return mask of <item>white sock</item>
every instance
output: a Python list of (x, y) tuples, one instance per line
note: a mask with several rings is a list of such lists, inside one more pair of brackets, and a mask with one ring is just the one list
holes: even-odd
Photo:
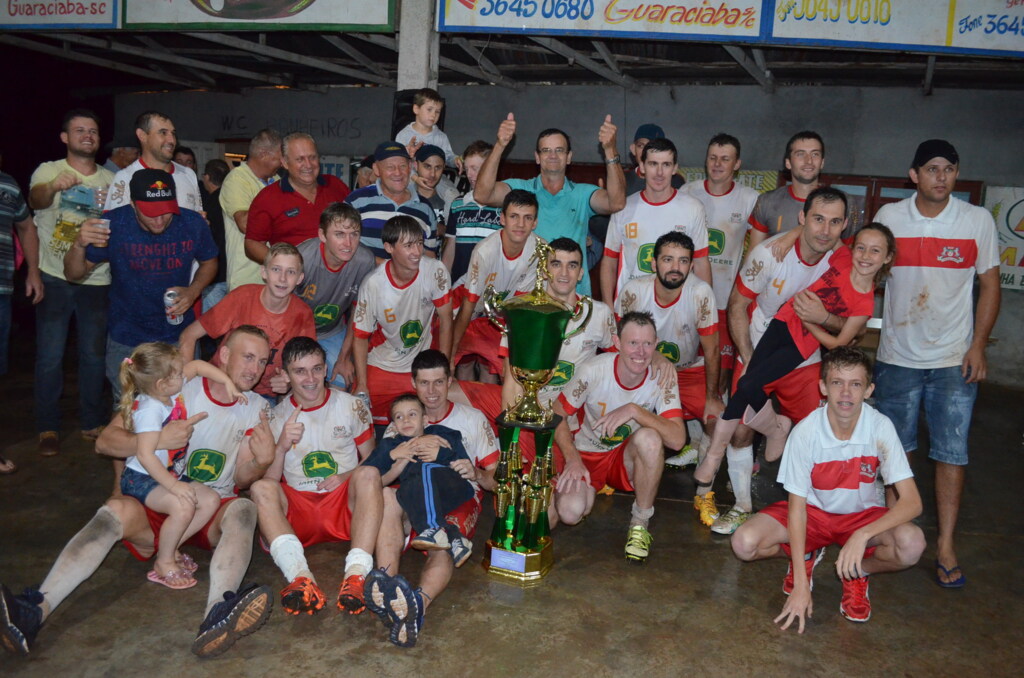
[(207, 604), (205, 614), (208, 614), (214, 605), (224, 600), (223, 594), (228, 591), (238, 592), (251, 558), (253, 536), (257, 520), (256, 507), (249, 499), (239, 498), (229, 504), (221, 521), (221, 536), (214, 550), (210, 565), (210, 581)]
[(640, 509), (634, 501), (631, 508), (631, 514), (630, 527), (637, 525), (647, 528), (651, 517), (653, 516), (654, 510), (653, 506), (646, 509)]
[(346, 557), (344, 578), (354, 575), (364, 576), (368, 574), (373, 566), (373, 559), (371, 554), (359, 548), (351, 548)]
[(735, 497), (736, 505), (740, 510), (748, 513), (752, 511), (751, 480), (754, 462), (752, 445), (736, 449), (730, 444), (725, 452), (728, 463), (728, 473)]
[(270, 553), (274, 562), (279, 568), (288, 582), (292, 581), (303, 572), (309, 572), (309, 568), (305, 558), (302, 544), (294, 534), (283, 534), (276, 538), (270, 545)]
[(123, 527), (117, 516), (107, 506), (102, 506), (90, 520), (67, 544), (58, 557), (40, 588), (50, 613), (79, 585), (91, 576), (102, 563), (113, 546), (123, 535)]

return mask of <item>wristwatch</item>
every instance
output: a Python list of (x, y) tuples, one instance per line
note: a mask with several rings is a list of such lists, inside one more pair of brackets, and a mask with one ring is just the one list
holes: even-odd
[(606, 165), (609, 165), (616, 164), (620, 162), (620, 155), (617, 155), (611, 158), (607, 159), (606, 160)]

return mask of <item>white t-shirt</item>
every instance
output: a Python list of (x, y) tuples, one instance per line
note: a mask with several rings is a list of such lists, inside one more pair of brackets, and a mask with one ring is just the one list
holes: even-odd
[(710, 285), (696, 277), (691, 271), (681, 288), (678, 298), (667, 306), (661, 306), (655, 295), (656, 275), (650, 275), (637, 278), (627, 282), (616, 299), (616, 315), (620, 318), (627, 313), (640, 310), (649, 313), (654, 317), (658, 338), (657, 351), (674, 364), (677, 370), (703, 365), (704, 357), (698, 354), (701, 336), (707, 336), (717, 332), (718, 317), (713, 291)]
[[(176, 197), (179, 206), (198, 212), (203, 212), (203, 207), (196, 174), (193, 170), (173, 161), (169, 171), (175, 183)], [(117, 172), (110, 187), (105, 207), (107, 211), (129, 204), (131, 200), (130, 196), (129, 185), (131, 178), (136, 171), (147, 168), (140, 158), (131, 164)]]
[(793, 428), (786, 443), (777, 479), (789, 493), (806, 498), (808, 504), (833, 514), (852, 514), (883, 505), (875, 486), (878, 475), (888, 485), (913, 477), (906, 455), (894, 426), (887, 417), (865, 403), (850, 440), (842, 441), (835, 437), (827, 417), (827, 406), (819, 407)]
[(266, 411), (269, 421), (273, 421), (273, 412), (268, 401), (251, 391), (245, 393), (248, 402), (222, 403), (211, 396), (208, 379), (196, 378), (187, 382), (181, 391), (189, 411), (194, 415), (205, 411), (209, 416), (196, 424), (190, 440), (185, 470), (189, 477), (212, 488), (223, 498), (236, 497), (235, 472), (239, 447), (259, 421), (259, 412)]
[(474, 246), (467, 272), (464, 277), (465, 290), (469, 299), (475, 303), (471, 318), (481, 317), (484, 313), (483, 295), (488, 285), (493, 285), (495, 292), (502, 298), (510, 297), (519, 292), (528, 292), (533, 288), (536, 280), (536, 267), (530, 260), (535, 251), (538, 238), (535, 234), (530, 234), (521, 253), (516, 258), (509, 258), (505, 253), (501, 237), (502, 231), (498, 230), (485, 238)]
[(641, 191), (628, 197), (625, 208), (611, 216), (605, 244), (604, 255), (619, 260), (615, 290), (617, 295), (627, 281), (654, 272), (653, 255), (655, 242), (662, 235), (673, 230), (683, 232), (693, 240), (695, 248), (692, 259), (708, 256), (708, 242), (707, 219), (703, 205), (697, 200), (675, 189), (671, 198), (662, 203), (650, 203)]
[[(182, 393), (178, 393), (170, 398), (172, 404), (166, 405), (161, 400), (142, 393), (136, 398), (135, 407), (132, 413), (132, 420), (134, 433), (141, 433), (160, 432), (165, 424), (172, 420), (173, 413), (173, 420), (187, 419), (188, 415)], [(150, 475), (135, 455), (126, 459), (126, 467), (143, 474)], [(166, 449), (156, 449), (155, 454), (165, 468), (170, 464), (170, 452)], [(172, 472), (179, 476), (184, 467), (182, 463), (176, 465)]]
[(877, 356), (881, 362), (917, 369), (934, 369), (960, 365), (973, 337), (973, 282), (975, 276), (1000, 264), (994, 219), (988, 211), (953, 197), (937, 218), (926, 218), (919, 213), (914, 196), (895, 203), (884, 205), (874, 219), (888, 226), (896, 236), (897, 254), (884, 296), (884, 319)]
[[(390, 274), (391, 260), (385, 261), (366, 277), (360, 287), (354, 317), (354, 328), (357, 337), (371, 339), (368, 364), (389, 372), (401, 373), (410, 371), (413, 360), (418, 353), (431, 345), (432, 338), (431, 323), (436, 309), (450, 302), (450, 279), (447, 269), (439, 260), (425, 256), (420, 259), (418, 275), (402, 288), (397, 285)], [(374, 334), (378, 329), (382, 342), (375, 345)]]
[[(290, 487), (298, 491), (319, 492), (317, 485), (327, 477), (352, 471), (359, 463), (358, 445), (373, 438), (373, 430), (369, 412), (360, 399), (333, 388), (328, 388), (325, 401), (315, 408), (302, 410), (296, 421), (304, 425), (303, 437), (294, 448), (286, 452), (284, 463), (283, 478)], [(272, 426), (275, 438), (280, 436), (288, 419), (299, 405), (290, 395), (274, 408), (275, 417)]]
[(729, 298), (737, 272), (742, 261), (743, 246), (747, 233), (751, 228), (748, 220), (759, 195), (755, 189), (734, 182), (727, 193), (720, 195), (710, 194), (706, 180), (686, 183), (680, 191), (696, 199), (704, 206), (708, 223), (708, 257), (711, 265), (713, 286), (718, 310), (726, 310)]
[(422, 134), (413, 129), (412, 123), (410, 123), (397, 133), (395, 140), (402, 145), (407, 146), (414, 136), (418, 141), (426, 145), (434, 145), (439, 147), (445, 154), (445, 161), (446, 165), (455, 167), (455, 155), (447, 135), (441, 129), (435, 125), (431, 131), (426, 134)]
[[(797, 293), (805, 289), (828, 270), (831, 255), (827, 254), (814, 264), (807, 263), (800, 257), (800, 240), (793, 245), (781, 262), (777, 261), (770, 249), (775, 240), (783, 235), (779, 234), (762, 242), (749, 253), (735, 282), (741, 294), (754, 301), (748, 307), (751, 345), (755, 347), (775, 315), (784, 304)], [(816, 351), (798, 367), (802, 367), (820, 362), (820, 349)]]
[(576, 418), (567, 422), (571, 430), (575, 428), (574, 443), (578, 451), (606, 453), (613, 450), (627, 440), (639, 427), (638, 421), (631, 419), (622, 425), (609, 437), (599, 435), (595, 429), (596, 421), (606, 414), (625, 404), (634, 403), (667, 419), (682, 419), (683, 413), (678, 392), (678, 385), (674, 382), (667, 388), (661, 388), (649, 367), (643, 382), (633, 388), (626, 388), (618, 380), (615, 367), (619, 358), (619, 353), (604, 353), (585, 361), (577, 370), (573, 378), (563, 389), (558, 398), (567, 414)]

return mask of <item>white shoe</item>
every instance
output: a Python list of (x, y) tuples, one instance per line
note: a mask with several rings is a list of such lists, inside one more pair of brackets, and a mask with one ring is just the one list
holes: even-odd
[(710, 529), (717, 534), (730, 535), (734, 533), (740, 525), (750, 518), (751, 513), (745, 512), (733, 506), (729, 511), (715, 520)]
[(689, 445), (676, 455), (665, 459), (665, 464), (672, 467), (681, 468), (688, 466), (695, 466), (698, 462), (698, 454), (696, 449)]

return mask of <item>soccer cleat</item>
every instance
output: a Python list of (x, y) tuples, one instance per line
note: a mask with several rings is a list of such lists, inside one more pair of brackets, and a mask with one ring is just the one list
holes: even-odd
[(365, 577), (362, 575), (351, 575), (344, 578), (339, 590), (339, 594), (337, 604), (338, 609), (344, 612), (346, 611), (353, 616), (362, 613), (366, 607), (364, 600), (364, 591)]
[(675, 468), (682, 468), (688, 466), (692, 466), (698, 464), (698, 454), (697, 449), (690, 445), (686, 445), (678, 454), (665, 459), (665, 465)]
[(719, 518), (719, 512), (715, 500), (715, 494), (712, 490), (705, 495), (695, 495), (694, 500), (694, 508), (699, 514), (699, 519), (705, 526), (710, 526)]
[(848, 620), (861, 623), (868, 621), (871, 615), (871, 604), (869, 596), (869, 577), (865, 576), (850, 580), (842, 580), (842, 596), (840, 606), (840, 612)]
[(650, 552), (650, 546), (653, 539), (651, 535), (647, 529), (640, 525), (634, 525), (629, 528), (627, 542), (625, 548), (625, 556), (628, 561), (640, 564), (644, 564)]
[(406, 579), (400, 575), (390, 578), (385, 594), (385, 603), (392, 625), (391, 632), (389, 638), (392, 643), (401, 647), (411, 647), (415, 646), (424, 621), (424, 607), (421, 589), (413, 590)]
[(260, 628), (269, 616), (272, 608), (272, 593), (269, 586), (253, 584), (237, 592), (229, 591), (224, 593), (224, 601), (214, 605), (200, 627), (196, 638), (192, 645), (192, 652), (202, 658), (210, 658), (224, 653), (234, 644), (237, 639), (253, 633)]
[(444, 550), (449, 548), (450, 544), (446, 533), (443, 527), (431, 527), (418, 534), (411, 541), (410, 546), (415, 549), (422, 550)]
[(43, 601), (43, 595), (36, 589), (25, 589), (21, 595), (16, 596), (5, 586), (0, 583), (0, 642), (8, 652), (27, 656), (42, 624), (42, 612), (40, 605)]
[(734, 533), (740, 525), (750, 518), (751, 513), (745, 512), (734, 506), (726, 513), (715, 520), (711, 526), (711, 531), (719, 534), (730, 535)]
[[(813, 592), (813, 572), (815, 568), (821, 561), (825, 554), (825, 548), (823, 547), (805, 555), (805, 564), (809, 586), (809, 590)], [(783, 583), (783, 593), (788, 596), (793, 592), (794, 584), (792, 565), (791, 560)]]
[(316, 583), (307, 577), (298, 577), (281, 591), (282, 607), (287, 614), (297, 615), (302, 613), (313, 614), (323, 608), (325, 604), (325, 597), (322, 591)]
[(366, 607), (378, 617), (384, 625), (390, 628), (392, 624), (386, 605), (386, 591), (389, 587), (391, 578), (384, 568), (375, 568), (365, 577), (363, 593)]

